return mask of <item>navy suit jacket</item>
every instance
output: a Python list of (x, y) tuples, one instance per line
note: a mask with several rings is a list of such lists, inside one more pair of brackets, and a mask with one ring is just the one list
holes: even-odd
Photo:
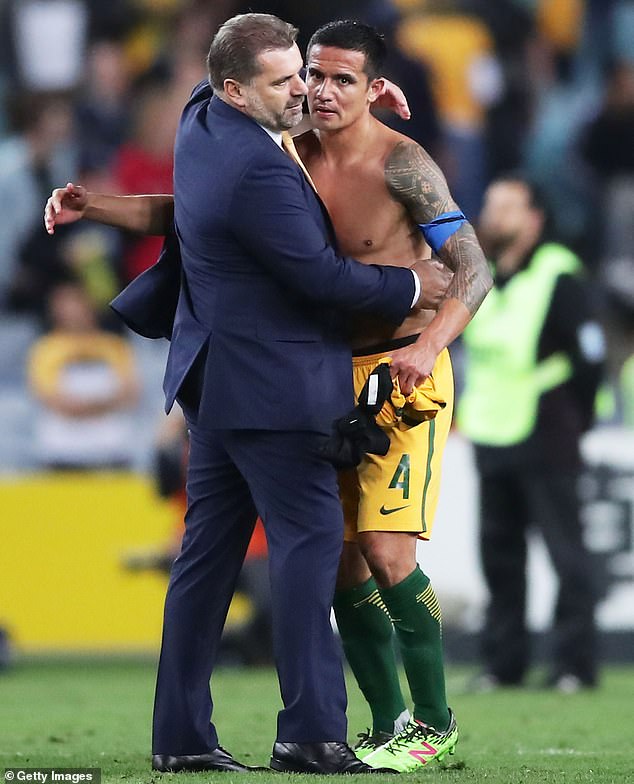
[[(167, 411), (177, 396), (198, 412), (198, 423), (208, 428), (241, 428), (328, 431), (333, 419), (344, 414), (352, 405), (351, 356), (341, 328), (342, 315), (349, 311), (372, 311), (398, 325), (409, 312), (414, 293), (413, 277), (408, 269), (368, 265), (337, 255), (328, 215), (298, 166), (254, 120), (213, 96), (208, 83), (197, 86), (183, 112), (176, 140), (174, 177), (175, 223), (182, 265), (168, 248), (155, 266), (135, 280), (112, 305), (136, 331), (151, 337), (165, 335), (173, 318), (171, 342), (164, 383)], [(180, 289), (174, 284), (180, 274)]]

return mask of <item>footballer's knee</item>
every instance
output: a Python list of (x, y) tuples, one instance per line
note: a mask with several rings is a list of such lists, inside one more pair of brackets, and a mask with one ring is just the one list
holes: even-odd
[(380, 587), (385, 588), (394, 586), (409, 576), (416, 567), (416, 537), (407, 533), (377, 532), (366, 532), (359, 537), (360, 547), (371, 572)]

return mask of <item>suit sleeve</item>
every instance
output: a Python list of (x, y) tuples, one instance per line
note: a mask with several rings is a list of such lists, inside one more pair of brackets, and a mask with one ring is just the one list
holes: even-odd
[(404, 268), (363, 264), (351, 258), (339, 256), (326, 242), (322, 229), (311, 213), (300, 179), (301, 173), (282, 158), (279, 162), (247, 167), (235, 190), (229, 212), (231, 229), (242, 245), (281, 283), (307, 299), (347, 310), (372, 311), (398, 325), (410, 311), (414, 293), (414, 280), (410, 270)]

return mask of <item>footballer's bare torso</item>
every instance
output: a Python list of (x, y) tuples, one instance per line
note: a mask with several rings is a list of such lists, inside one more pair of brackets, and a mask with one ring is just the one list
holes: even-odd
[[(344, 156), (328, 157), (323, 150), (316, 132), (310, 131), (294, 139), (296, 146), (330, 215), (337, 237), (340, 253), (353, 257), (365, 263), (409, 267), (417, 260), (430, 259), (431, 252), (422, 235), (402, 204), (398, 203), (389, 193), (385, 178), (386, 161), (397, 144), (407, 138), (377, 123), (378, 129), (369, 155), (367, 148), (362, 152), (352, 149)], [(356, 316), (351, 325), (350, 339), (353, 348), (363, 348), (394, 339), (419, 333), (433, 319), (434, 311), (421, 311), (410, 316), (397, 328), (374, 317)]]

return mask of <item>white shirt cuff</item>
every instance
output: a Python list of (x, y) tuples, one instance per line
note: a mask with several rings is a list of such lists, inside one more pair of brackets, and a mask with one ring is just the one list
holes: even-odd
[(412, 309), (417, 303), (421, 295), (421, 283), (418, 274), (412, 269), (411, 271), (413, 275), (415, 287), (413, 300), (411, 305)]

